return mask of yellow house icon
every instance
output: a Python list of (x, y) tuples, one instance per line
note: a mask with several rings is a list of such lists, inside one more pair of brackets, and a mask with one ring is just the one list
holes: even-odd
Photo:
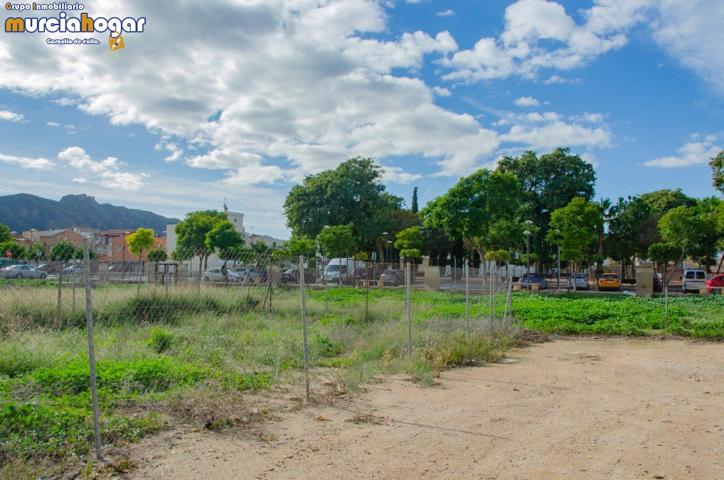
[(122, 49), (125, 46), (123, 37), (120, 33), (116, 38), (109, 36), (109, 45), (111, 50), (114, 51)]

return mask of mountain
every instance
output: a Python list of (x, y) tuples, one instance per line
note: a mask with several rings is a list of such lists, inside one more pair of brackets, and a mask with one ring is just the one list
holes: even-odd
[(32, 229), (44, 230), (83, 226), (103, 230), (119, 228), (135, 229), (139, 227), (151, 228), (158, 234), (165, 234), (166, 224), (179, 223), (178, 219), (164, 217), (148, 211), (134, 209), (108, 204), (99, 204), (94, 197), (86, 195), (66, 195), (58, 201), (51, 200), (28, 194), (15, 194), (17, 195), (0, 196), (0, 223), (8, 225), (10, 229), (20, 232)]

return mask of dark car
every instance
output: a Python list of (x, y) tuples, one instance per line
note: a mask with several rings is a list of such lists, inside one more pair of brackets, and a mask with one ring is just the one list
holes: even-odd
[(395, 269), (387, 269), (380, 275), (380, 279), (383, 285), (400, 286), (404, 281), (404, 275), (403, 271)]
[(292, 268), (283, 271), (280, 275), (280, 280), (279, 278), (280, 283), (294, 283), (298, 282), (299, 278), (299, 273), (298, 269)]
[(543, 289), (547, 288), (547, 282), (543, 276), (539, 274), (533, 273), (527, 273), (520, 277), (518, 284), (523, 288), (531, 288), (537, 285), (538, 289)]

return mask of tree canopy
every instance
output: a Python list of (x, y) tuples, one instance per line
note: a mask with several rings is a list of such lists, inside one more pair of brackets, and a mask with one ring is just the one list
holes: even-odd
[(561, 259), (573, 262), (577, 265), (588, 259), (595, 249), (595, 245), (597, 233), (597, 227), (601, 221), (600, 206), (580, 197), (576, 197), (566, 206), (553, 211), (546, 239), (551, 244), (559, 244), (561, 249)]
[(334, 225), (323, 228), (317, 237), (322, 253), (328, 258), (344, 258), (351, 257), (355, 252), (355, 242), (352, 225)]
[(149, 250), (153, 247), (154, 241), (154, 230), (147, 228), (139, 227), (136, 231), (126, 236), (126, 240), (129, 250), (132, 254), (137, 255), (140, 260), (144, 252)]
[(199, 255), (206, 258), (213, 251), (208, 248), (206, 241), (207, 234), (212, 230), (217, 223), (228, 220), (224, 213), (213, 210), (202, 211), (192, 212), (186, 215), (185, 219), (176, 225), (175, 229), (177, 236), (177, 251), (180, 258), (186, 258), (189, 254), (190, 256)]
[(713, 187), (717, 190), (722, 194), (724, 194), (724, 151), (721, 151), (718, 155), (711, 160), (710, 165), (712, 169), (713, 181)]
[(462, 178), (446, 193), (429, 203), (422, 212), (425, 226), (429, 228), (438, 228), (451, 238), (461, 238), (469, 242), (483, 259), (485, 250), (500, 247), (494, 242), (501, 237), (492, 234), (498, 229), (509, 229), (509, 224), (518, 222), (520, 207), (520, 185), (514, 174), (503, 172), (492, 172), (482, 168), (469, 176)]
[(294, 235), (315, 238), (326, 225), (351, 225), (353, 236), (359, 248), (371, 250), (382, 233), (390, 228), (391, 213), (401, 207), (402, 199), (387, 193), (381, 182), (382, 170), (372, 159), (357, 157), (343, 163), (333, 170), (329, 170), (305, 178), (302, 184), (293, 187), (287, 197), (284, 206), (288, 224)]
[(539, 228), (530, 240), (533, 252), (538, 253), (541, 261), (545, 261), (548, 253), (544, 240), (547, 234), (552, 212), (568, 205), (571, 200), (577, 197), (589, 200), (593, 199), (596, 176), (593, 166), (585, 161), (578, 155), (571, 154), (568, 148), (560, 148), (539, 157), (535, 152), (529, 151), (518, 157), (504, 157), (499, 163), (497, 171), (514, 174), (520, 180), (525, 208), (524, 216)]
[(0, 243), (3, 243), (9, 241), (13, 239), (11, 230), (8, 226), (4, 224), (0, 224)]

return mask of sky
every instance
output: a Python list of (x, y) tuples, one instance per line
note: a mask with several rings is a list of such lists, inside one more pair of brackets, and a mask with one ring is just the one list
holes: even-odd
[[(107, 33), (0, 33), (0, 194), (28, 193), (55, 199), (70, 193), (87, 193), (107, 202), (181, 218), (190, 210), (221, 208), (225, 199), (231, 210), (244, 212), (246, 230), (288, 238), (283, 203), (288, 190), (307, 176), (333, 167), (353, 156), (373, 157), (384, 169), (384, 185), (409, 203), (413, 188), (418, 186), (423, 205), (478, 168), (493, 168), (501, 156), (566, 147), (596, 167), (596, 197), (616, 198), (663, 188), (677, 188), (697, 197), (714, 195), (708, 162), (724, 145), (724, 3), (719, 0), (517, 0), (215, 0), (204, 2), (181, 0), (96, 0), (82, 4), (90, 17), (146, 18), (143, 32), (123, 32), (124, 49), (110, 50)], [(98, 38), (98, 45), (48, 45), (48, 38)], [(4, 11), (6, 17), (58, 16), (58, 12)]]

